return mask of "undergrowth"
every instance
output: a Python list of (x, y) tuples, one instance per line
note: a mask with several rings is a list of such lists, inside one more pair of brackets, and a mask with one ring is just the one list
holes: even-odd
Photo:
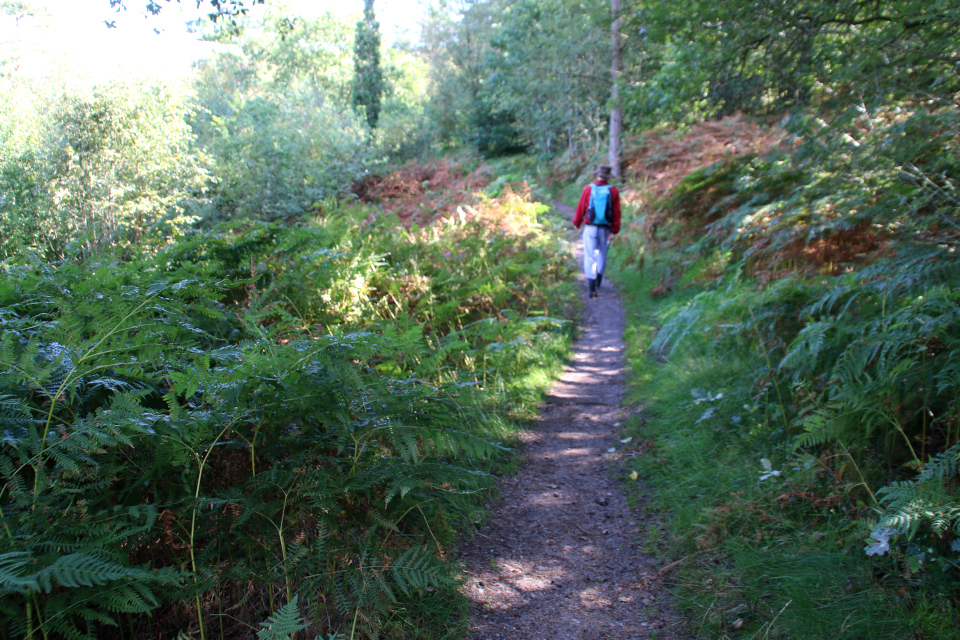
[(506, 460), (516, 420), (529, 416), (569, 350), (573, 296), (563, 242), (539, 216), (544, 209), (507, 190), (497, 199), (483, 200), (472, 219), (454, 217), (432, 227), (405, 229), (398, 220), (364, 207), (339, 207), (303, 226), (244, 221), (223, 225), (140, 257), (104, 255), (78, 263), (4, 265), (0, 287), (0, 519), (0, 637), (12, 638), (260, 637), (454, 637), (464, 617), (449, 556), (456, 533), (478, 519), (497, 459)]
[(633, 400), (644, 405), (643, 418), (633, 422), (641, 447), (637, 470), (658, 490), (657, 503), (669, 519), (676, 553), (683, 557), (677, 578), (678, 594), (697, 631), (738, 637), (953, 638), (960, 586), (960, 510), (957, 506), (958, 388), (956, 372), (958, 264), (955, 255), (958, 215), (955, 188), (958, 166), (955, 111), (907, 104), (821, 117), (791, 115), (785, 144), (762, 155), (745, 155), (694, 170), (654, 207), (634, 214), (614, 259), (630, 305), (628, 337), (633, 378)]
[[(723, 358), (693, 345), (673, 353), (665, 364), (650, 352), (657, 324), (673, 310), (682, 309), (695, 293), (683, 291), (654, 299), (648, 296), (655, 283), (652, 273), (619, 274), (626, 292), (628, 325), (626, 338), (631, 374), (629, 402), (641, 404), (644, 409), (624, 426), (637, 442), (635, 467), (655, 497), (651, 505), (670, 531), (659, 551), (682, 562), (668, 578), (691, 635), (786, 638), (902, 638), (922, 629), (921, 637), (950, 638), (944, 626), (954, 609), (947, 594), (919, 588), (919, 581), (863, 553), (866, 530), (855, 517), (867, 506), (859, 496), (857, 481), (844, 477), (852, 471), (843, 451), (823, 450), (816, 455), (795, 453), (778, 414), (764, 406), (776, 392), (760, 393), (748, 383), (762, 378), (767, 367), (764, 357)], [(930, 618), (926, 625), (914, 621), (921, 610)]]

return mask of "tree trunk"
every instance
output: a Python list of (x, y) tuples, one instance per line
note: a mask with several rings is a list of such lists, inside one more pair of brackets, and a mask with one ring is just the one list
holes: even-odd
[(621, 150), (622, 109), (620, 104), (618, 87), (620, 79), (621, 57), (621, 38), (620, 34), (621, 18), (621, 0), (611, 0), (611, 12), (612, 16), (611, 37), (612, 54), (611, 69), (612, 78), (609, 150), (609, 162), (614, 176), (621, 177), (621, 172), (620, 160)]

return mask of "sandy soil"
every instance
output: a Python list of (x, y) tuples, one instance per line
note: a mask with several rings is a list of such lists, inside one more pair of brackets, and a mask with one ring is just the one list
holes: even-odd
[[(525, 461), (518, 474), (502, 482), (500, 499), (491, 507), (492, 519), (460, 553), (467, 572), (463, 590), (471, 602), (471, 637), (480, 640), (507, 638), (522, 640), (607, 639), (611, 640), (678, 639), (676, 617), (672, 614), (660, 582), (658, 561), (643, 552), (637, 522), (643, 515), (629, 508), (619, 480), (625, 474), (620, 464), (619, 422), (625, 415), (621, 405), (624, 384), (623, 343), (624, 314), (614, 283), (605, 281), (597, 299), (588, 300), (573, 358), (546, 398), (539, 419), (523, 437)], [(581, 275), (584, 297), (587, 284)]]

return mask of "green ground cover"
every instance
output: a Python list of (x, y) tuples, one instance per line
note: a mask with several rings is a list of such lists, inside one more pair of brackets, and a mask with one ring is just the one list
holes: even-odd
[[(653, 501), (645, 504), (665, 530), (651, 549), (673, 559), (685, 558), (668, 578), (679, 608), (688, 618), (687, 632), (699, 637), (790, 638), (908, 638), (919, 621), (913, 618), (930, 608), (934, 625), (946, 623), (935, 595), (928, 593), (915, 603), (897, 593), (910, 582), (895, 576), (880, 576), (876, 563), (863, 553), (863, 530), (845, 514), (847, 503), (824, 461), (795, 455), (777, 425), (771, 427), (753, 395), (752, 381), (767, 366), (763, 358), (724, 358), (692, 345), (673, 354), (663, 363), (649, 350), (659, 324), (673, 310), (679, 309), (696, 294), (684, 290), (656, 300), (648, 295), (658, 281), (656, 265), (648, 271), (619, 273), (628, 316), (626, 339), (630, 366), (630, 389), (627, 401), (641, 405), (643, 411), (625, 424), (626, 433), (638, 443), (634, 467), (640, 473), (643, 490), (652, 492)], [(943, 629), (944, 634), (922, 636), (948, 638), (952, 625)], [(761, 480), (770, 470), (782, 473)]]
[[(632, 361), (647, 423), (637, 470), (662, 491), (668, 545), (680, 557), (678, 590), (698, 635), (954, 638), (960, 578), (960, 262), (957, 0), (809, 1), (643, 3), (625, 5), (613, 25), (608, 7), (556, 0), (486, 0), (427, 11), (421, 41), (374, 47), (376, 27), (358, 39), (353, 17), (296, 15), (283, 2), (200, 31), (228, 46), (197, 65), (189, 83), (112, 81), (89, 87), (67, 56), (45, 78), (29, 73), (27, 32), (43, 33), (45, 17), (28, 2), (0, 2), (10, 39), (0, 54), (0, 604), (0, 636), (40, 638), (285, 637), (309, 619), (304, 635), (453, 637), (462, 632), (463, 605), (450, 581), (449, 542), (478, 519), (491, 472), (510, 468), (513, 421), (527, 418), (566, 354), (577, 302), (558, 222), (517, 193), (548, 203), (551, 188), (573, 201), (607, 140), (614, 77), (626, 132), (651, 134), (624, 146), (623, 167), (644, 204), (615, 245), (628, 299)], [(392, 184), (393, 196), (408, 197), (404, 220), (448, 219), (414, 229), (356, 200), (393, 168), (469, 147), (453, 183), (414, 170)], [(500, 160), (490, 172), (484, 201), (460, 170), (481, 168), (478, 154), (537, 153)], [(780, 125), (766, 140), (726, 135), (727, 124)], [(610, 27), (619, 24), (623, 59), (611, 75)], [(666, 196), (651, 187), (680, 178), (688, 166), (696, 170)], [(672, 139), (701, 127), (698, 143), (674, 146)]]
[[(763, 155), (724, 160), (692, 172), (663, 200), (626, 212), (627, 228), (614, 246), (613, 266), (626, 300), (632, 401), (644, 408), (628, 427), (638, 444), (636, 469), (655, 497), (651, 507), (664, 518), (664, 548), (672, 558), (684, 558), (673, 574), (678, 601), (696, 635), (754, 638), (948, 638), (956, 636), (960, 524), (957, 507), (958, 420), (956, 362), (958, 275), (952, 237), (956, 201), (945, 191), (911, 180), (896, 168), (910, 155), (917, 173), (947, 180), (956, 164), (952, 114), (942, 110), (920, 110), (883, 120), (854, 147), (846, 141), (851, 122), (841, 117), (817, 133), (801, 125), (792, 142)], [(920, 126), (931, 134), (922, 150), (900, 136), (896, 147), (891, 135)]]
[(529, 416), (569, 352), (575, 299), (564, 242), (539, 205), (510, 194), (478, 204), (474, 220), (453, 218), (432, 228), (408, 230), (370, 208), (346, 206), (294, 225), (248, 221), (222, 224), (139, 256), (100, 254), (80, 262), (5, 264), (0, 285), (0, 418), (4, 434), (0, 454), (2, 637), (75, 637), (128, 638), (189, 633), (201, 637), (245, 637), (259, 627), (264, 637), (286, 637), (303, 619), (311, 631), (346, 637), (458, 637), (464, 608), (450, 560), (456, 533), (478, 521), (495, 475), (513, 464), (509, 447), (519, 421)]

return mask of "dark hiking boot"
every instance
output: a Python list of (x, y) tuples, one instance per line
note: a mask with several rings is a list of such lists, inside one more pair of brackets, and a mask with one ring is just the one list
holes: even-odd
[(596, 290), (600, 289), (603, 277), (603, 273), (599, 273), (597, 274), (596, 283)]
[(595, 279), (588, 279), (589, 289), (589, 298), (596, 298), (597, 296), (596, 288), (597, 284)]

